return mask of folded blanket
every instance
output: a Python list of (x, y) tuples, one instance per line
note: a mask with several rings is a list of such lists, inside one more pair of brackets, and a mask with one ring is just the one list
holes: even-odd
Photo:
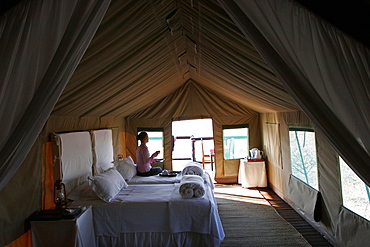
[(180, 182), (179, 192), (182, 197), (185, 198), (194, 198), (192, 197), (198, 198), (204, 196), (205, 192), (205, 187), (203, 178), (197, 175), (183, 175), (183, 176)]
[(182, 175), (197, 175), (203, 177), (203, 170), (201, 166), (196, 163), (188, 163), (184, 168), (182, 172)]

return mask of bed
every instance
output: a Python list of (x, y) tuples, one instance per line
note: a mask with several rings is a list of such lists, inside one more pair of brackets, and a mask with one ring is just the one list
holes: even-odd
[[(57, 152), (54, 158), (57, 162), (62, 180), (66, 185), (68, 197), (71, 207), (92, 205), (93, 213), (93, 220), (96, 242), (97, 246), (219, 246), (224, 238), (224, 233), (218, 212), (217, 205), (213, 192), (213, 188), (205, 175), (204, 193), (201, 197), (185, 198), (179, 193), (182, 175), (174, 177), (167, 177), (155, 176), (143, 178), (134, 175), (127, 181), (117, 168), (112, 169), (113, 153), (110, 130), (97, 130), (86, 132), (71, 133), (53, 134)], [(89, 146), (92, 150), (83, 154), (75, 150), (89, 150)]]

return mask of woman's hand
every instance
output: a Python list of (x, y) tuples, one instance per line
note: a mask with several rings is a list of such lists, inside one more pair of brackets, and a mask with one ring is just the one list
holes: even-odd
[(156, 152), (152, 154), (152, 156), (153, 158), (158, 156), (160, 152), (161, 151), (156, 151)]

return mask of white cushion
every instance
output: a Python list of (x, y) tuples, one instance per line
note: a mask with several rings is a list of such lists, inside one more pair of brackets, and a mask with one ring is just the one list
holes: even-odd
[(99, 198), (106, 202), (111, 202), (120, 191), (128, 186), (126, 182), (118, 171), (114, 169), (110, 169), (98, 175), (89, 178), (89, 183), (91, 187), (96, 194)]
[(113, 162), (109, 162), (109, 164), (105, 164), (103, 167), (103, 165), (100, 167), (96, 167), (95, 174), (96, 175), (103, 173), (108, 170), (113, 168), (115, 166), (111, 163)]
[(96, 194), (89, 185), (89, 182), (86, 182), (74, 189), (68, 194), (67, 198), (70, 200), (83, 200), (96, 199), (98, 198)]
[(132, 156), (130, 156), (118, 161), (114, 161), (114, 166), (117, 170), (127, 182), (131, 180), (137, 173), (136, 166), (133, 161), (131, 157)]

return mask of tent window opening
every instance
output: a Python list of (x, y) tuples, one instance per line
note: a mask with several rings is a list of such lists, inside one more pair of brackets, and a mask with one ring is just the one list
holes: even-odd
[(233, 125), (235, 126), (223, 126), (223, 143), (224, 159), (226, 160), (235, 159), (239, 159), (244, 158), (248, 156), (249, 148), (249, 129), (247, 125), (237, 126)]
[(192, 151), (191, 147), (192, 145), (191, 140), (192, 136), (178, 136), (174, 137), (174, 142), (172, 156), (172, 160), (181, 160), (186, 162), (190, 162), (192, 159)]
[(316, 152), (315, 135), (315, 131), (311, 128), (302, 128), (290, 127), (289, 130), (290, 147), (291, 163), (292, 175), (299, 179), (313, 188), (318, 190), (318, 183), (317, 160)]
[[(160, 152), (158, 156), (157, 155), (157, 160), (163, 160), (164, 154), (164, 131), (163, 129), (145, 128), (138, 128), (138, 133), (142, 132), (143, 131), (147, 132), (149, 137), (149, 141), (147, 144), (148, 149), (150, 154), (154, 153), (154, 152), (159, 150)], [(140, 145), (140, 143), (138, 140), (138, 145)]]
[(355, 173), (346, 163), (340, 156), (339, 160), (341, 179), (341, 183), (343, 206), (351, 211), (369, 220), (370, 220), (370, 189)]

